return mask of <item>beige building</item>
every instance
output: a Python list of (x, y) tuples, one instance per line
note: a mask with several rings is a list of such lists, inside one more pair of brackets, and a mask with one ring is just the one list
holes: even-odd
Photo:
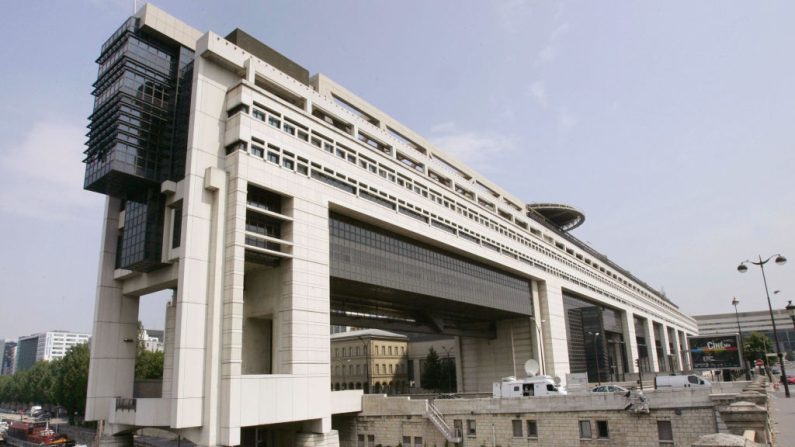
[(331, 334), (331, 387), (333, 391), (360, 389), (367, 393), (371, 392), (390, 394), (401, 394), (407, 392), (408, 385), (407, 336), (377, 329), (366, 329)]

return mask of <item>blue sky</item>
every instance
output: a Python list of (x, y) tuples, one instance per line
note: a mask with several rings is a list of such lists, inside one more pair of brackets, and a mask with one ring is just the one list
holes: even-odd
[[(795, 3), (719, 1), (617, 2), (519, 1), (286, 1), (162, 1), (155, 4), (200, 30), (224, 34), (239, 26), (315, 73), (323, 72), (526, 201), (563, 202), (582, 209), (587, 222), (572, 233), (666, 294), (688, 314), (730, 312), (732, 296), (740, 298), (740, 310), (762, 310), (766, 304), (758, 268), (740, 276), (734, 268), (743, 259), (780, 252), (793, 258), (790, 264), (768, 268), (769, 287), (783, 291), (773, 299), (776, 308), (795, 298), (795, 196), (790, 181), (795, 173), (795, 27)], [(133, 10), (133, 0), (12, 1), (5, 4), (0, 56), (0, 231), (3, 248), (0, 252), (0, 337), (10, 338), (47, 329), (91, 330), (103, 198), (82, 190), (84, 137), (100, 45)], [(164, 297), (144, 297), (141, 314), (146, 326), (161, 328)]]

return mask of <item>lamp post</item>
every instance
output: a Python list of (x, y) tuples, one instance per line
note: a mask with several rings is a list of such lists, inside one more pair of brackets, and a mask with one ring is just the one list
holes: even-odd
[(741, 356), (741, 360), (743, 367), (745, 371), (745, 377), (747, 381), (751, 380), (749, 369), (746, 360), (742, 354), (742, 348), (744, 348), (744, 340), (743, 333), (741, 329), (737, 307), (739, 300), (734, 296), (731, 303), (735, 309), (736, 320), (739, 334), (740, 338), (740, 347), (739, 351)]
[(601, 385), (601, 378), (600, 371), (599, 356), (597, 342), (597, 338), (600, 334), (600, 332), (590, 332), (589, 330), (588, 334), (592, 336), (594, 348), (594, 353), (596, 360), (596, 366), (597, 370), (596, 372), (598, 385)]
[[(537, 334), (538, 343), (540, 352), (539, 353), (540, 358), (541, 374), (544, 375), (546, 374), (545, 366), (544, 351), (542, 335), (542, 331), (535, 317), (531, 315), (530, 319), (534, 326)], [(543, 324), (546, 320), (539, 320)]]
[(777, 330), (773, 313), (771, 301), (764, 270), (764, 265), (775, 257), (775, 263), (779, 265), (786, 263), (786, 258), (780, 254), (772, 255), (763, 261), (760, 254), (758, 257), (759, 258), (758, 262), (748, 260), (741, 262), (737, 269), (741, 273), (745, 273), (748, 269), (745, 263), (748, 263), (759, 266), (761, 270), (764, 285), (769, 308), (774, 337), (775, 346), (781, 369), (781, 377), (786, 378), (782, 381), (783, 383), (786, 397), (790, 399), (790, 392), (786, 377), (785, 364), (784, 366), (783, 355), (780, 349)]
[(363, 394), (370, 394), (370, 369), (372, 366), (370, 363), (370, 358), (369, 341), (362, 336), (356, 338), (358, 338), (362, 343), (364, 352), (363, 353), (365, 357), (365, 376), (366, 382), (363, 388)]

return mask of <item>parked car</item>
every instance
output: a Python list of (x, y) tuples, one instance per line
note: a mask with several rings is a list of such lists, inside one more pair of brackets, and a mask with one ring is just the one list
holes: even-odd
[(777, 375), (781, 374), (780, 368), (777, 366), (771, 366), (770, 369), (771, 374), (773, 374)]
[(787, 383), (790, 384), (795, 384), (795, 375), (788, 375), (787, 378)]
[(616, 393), (618, 392), (625, 393), (629, 391), (627, 388), (617, 385), (610, 384), (606, 384), (595, 387), (590, 391), (593, 393)]

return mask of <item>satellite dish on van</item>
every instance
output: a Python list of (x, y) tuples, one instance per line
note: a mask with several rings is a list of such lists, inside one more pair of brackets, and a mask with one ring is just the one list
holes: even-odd
[(533, 359), (530, 359), (525, 362), (524, 367), (525, 371), (528, 376), (535, 376), (539, 371), (539, 362)]

